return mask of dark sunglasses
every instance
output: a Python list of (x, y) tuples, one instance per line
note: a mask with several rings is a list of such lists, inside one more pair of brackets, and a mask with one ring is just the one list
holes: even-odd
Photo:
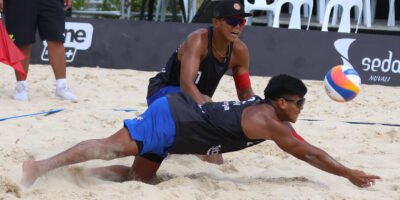
[(235, 18), (232, 17), (228, 18), (223, 18), (225, 22), (229, 25), (233, 27), (238, 26), (236, 25), (244, 26), (246, 22), (246, 19), (244, 18)]
[(302, 108), (304, 106), (306, 99), (304, 98), (302, 98), (298, 100), (294, 100), (289, 98), (284, 97), (282, 98), (286, 100), (286, 101), (295, 103), (298, 108)]

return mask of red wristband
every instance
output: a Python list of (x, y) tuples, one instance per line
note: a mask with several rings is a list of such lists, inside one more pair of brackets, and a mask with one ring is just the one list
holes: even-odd
[(298, 139), (299, 140), (303, 142), (304, 140), (293, 128), (292, 133), (292, 135)]
[(238, 90), (242, 90), (250, 88), (251, 86), (249, 74), (247, 71), (246, 73), (245, 73), (238, 75), (233, 76), (235, 83), (235, 85)]

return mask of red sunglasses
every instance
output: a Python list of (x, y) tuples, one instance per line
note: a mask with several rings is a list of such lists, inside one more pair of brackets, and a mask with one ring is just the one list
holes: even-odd
[(232, 17), (228, 18), (223, 18), (225, 22), (229, 25), (233, 27), (238, 26), (236, 25), (244, 26), (246, 22), (246, 19), (244, 18), (237, 18)]

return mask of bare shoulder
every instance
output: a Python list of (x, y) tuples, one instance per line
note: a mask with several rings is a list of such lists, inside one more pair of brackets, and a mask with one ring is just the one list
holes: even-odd
[(188, 35), (186, 40), (199, 40), (203, 42), (204, 40), (208, 40), (208, 29), (204, 28), (199, 28), (201, 29), (198, 29), (192, 32)]
[(205, 54), (207, 50), (208, 38), (208, 30), (205, 28), (200, 28), (190, 33), (182, 44), (181, 43), (181, 47), (179, 50), (179, 57), (177, 58), (181, 59), (184, 54), (187, 55), (193, 55), (197, 56), (200, 55), (201, 59)]
[(233, 52), (235, 53), (239, 53), (248, 52), (248, 48), (247, 46), (242, 40), (238, 39), (234, 42), (233, 48)]
[(272, 106), (264, 104), (256, 105), (247, 107), (243, 112), (242, 119), (242, 126), (243, 130), (250, 139), (264, 139), (268, 140), (273, 138), (273, 133), (282, 126), (283, 126), (282, 122), (278, 119)]

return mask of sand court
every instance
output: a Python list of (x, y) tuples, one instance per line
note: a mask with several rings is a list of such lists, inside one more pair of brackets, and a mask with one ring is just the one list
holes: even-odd
[[(68, 83), (78, 98), (76, 102), (60, 101), (54, 97), (55, 89), (53, 74), (50, 65), (31, 65), (28, 78), (30, 102), (20, 102), (12, 99), (15, 81), (14, 72), (11, 68), (0, 64), (0, 118), (40, 112), (56, 109), (64, 110), (47, 116), (43, 115), (30, 116), (0, 121), (0, 172), (0, 199), (169, 199), (346, 199), (400, 199), (400, 126), (395, 126), (345, 123), (349, 121), (368, 123), (385, 123), (395, 125), (400, 125), (400, 88), (375, 85), (363, 85), (360, 93), (353, 101), (346, 103), (338, 103), (329, 99), (324, 90), (322, 81), (304, 80), (309, 90), (303, 111), (294, 127), (309, 142), (325, 150), (336, 159), (351, 168), (359, 168), (369, 173), (378, 175), (382, 177), (375, 186), (365, 189), (358, 188), (345, 179), (321, 171), (295, 158), (279, 149), (273, 142), (266, 142), (238, 152), (224, 154), (225, 164), (216, 165), (203, 162), (191, 155), (171, 155), (163, 163), (152, 185), (134, 181), (117, 183), (99, 180), (86, 174), (86, 168), (117, 164), (132, 165), (133, 157), (107, 161), (96, 160), (57, 169), (39, 178), (32, 187), (26, 189), (19, 184), (22, 162), (27, 159), (43, 159), (60, 152), (83, 140), (107, 137), (122, 127), (122, 119), (135, 117), (146, 109), (145, 97), (147, 92), (148, 79), (157, 73), (132, 70), (105, 69), (98, 67), (67, 68)], [(213, 100), (233, 100), (237, 99), (232, 77), (226, 75), (221, 81)], [(262, 96), (269, 77), (252, 76), (251, 81), (255, 93)], [(305, 119), (315, 119), (321, 121), (309, 121)]]

